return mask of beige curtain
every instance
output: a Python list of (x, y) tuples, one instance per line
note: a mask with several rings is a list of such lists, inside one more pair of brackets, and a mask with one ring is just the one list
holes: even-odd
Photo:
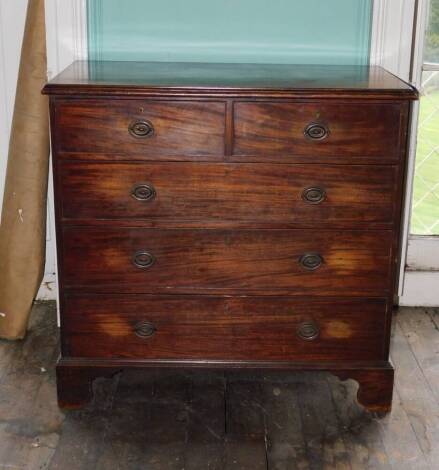
[(49, 147), (48, 100), (40, 94), (46, 79), (46, 53), (44, 11), (44, 0), (29, 0), (26, 21), (10, 142), (0, 233), (0, 337), (11, 339), (23, 338), (25, 334), (30, 310), (43, 277), (45, 257), (46, 209)]

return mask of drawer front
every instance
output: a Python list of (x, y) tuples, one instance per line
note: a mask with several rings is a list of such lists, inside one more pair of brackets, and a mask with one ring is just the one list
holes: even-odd
[(57, 140), (57, 151), (73, 153), (101, 153), (111, 155), (125, 155), (132, 158), (168, 156), (197, 156), (201, 155), (214, 156), (223, 156), (224, 150), (225, 104), (220, 102), (171, 102), (136, 100), (79, 100), (75, 101), (58, 101), (55, 108)]
[(164, 230), (124, 228), (90, 228), (64, 227), (62, 240), (63, 260), (63, 283), (65, 287), (107, 292), (226, 293), (252, 292), (263, 295), (270, 293), (332, 295), (370, 294), (374, 296), (387, 293), (390, 289), (392, 249), (392, 231), (377, 232), (306, 230), (235, 230)]
[(179, 227), (209, 227), (253, 225), (261, 227), (318, 226), (325, 224), (343, 227), (358, 225), (392, 227), (395, 219), (397, 167), (358, 165), (353, 166), (249, 164), (210, 164), (173, 162), (161, 163), (112, 163), (106, 162), (92, 163), (64, 161), (59, 164), (62, 214), (64, 219), (141, 219), (154, 226), (158, 225)]
[(398, 104), (380, 104), (300, 103), (261, 103), (237, 102), (234, 108), (234, 156), (261, 156), (268, 160), (273, 159), (288, 162), (289, 158), (297, 156), (309, 157), (310, 161), (317, 160), (322, 161), (321, 157), (325, 157), (326, 161), (346, 161), (349, 157), (378, 158), (383, 161), (399, 160), (402, 117), (402, 107)]
[(132, 295), (114, 296), (67, 297), (63, 304), (63, 355), (83, 357), (155, 359), (252, 360), (330, 361), (343, 360), (380, 360), (384, 354), (386, 306), (385, 300), (341, 299), (311, 299), (233, 297), (159, 296)]

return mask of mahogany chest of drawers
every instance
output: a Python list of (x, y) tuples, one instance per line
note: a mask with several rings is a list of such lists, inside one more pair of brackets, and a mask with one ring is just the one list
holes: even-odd
[(411, 102), (418, 97), (415, 89), (380, 68), (321, 66), (211, 64), (76, 62), (44, 88), (50, 99), (60, 292), (62, 353), (57, 369), (60, 406), (78, 406), (90, 399), (92, 379), (130, 367), (185, 367), (328, 370), (342, 378), (359, 381), (359, 401), (373, 411), (388, 411), (391, 405), (394, 372), (388, 360), (391, 319), (399, 261), (401, 216)]

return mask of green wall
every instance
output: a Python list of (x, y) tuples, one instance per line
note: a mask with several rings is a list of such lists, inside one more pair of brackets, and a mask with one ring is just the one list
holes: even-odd
[(368, 64), (372, 0), (145, 0), (88, 0), (89, 59), (114, 60), (192, 61), (224, 62), (353, 64)]

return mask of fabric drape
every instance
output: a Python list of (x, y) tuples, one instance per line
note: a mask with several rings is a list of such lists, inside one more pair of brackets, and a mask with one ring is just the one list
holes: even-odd
[(46, 80), (46, 51), (44, 9), (44, 0), (29, 0), (24, 34), (10, 142), (0, 230), (0, 337), (10, 339), (24, 338), (32, 304), (42, 280), (45, 261), (46, 209), (49, 153), (49, 130), (47, 97), (41, 96), (41, 90)]

